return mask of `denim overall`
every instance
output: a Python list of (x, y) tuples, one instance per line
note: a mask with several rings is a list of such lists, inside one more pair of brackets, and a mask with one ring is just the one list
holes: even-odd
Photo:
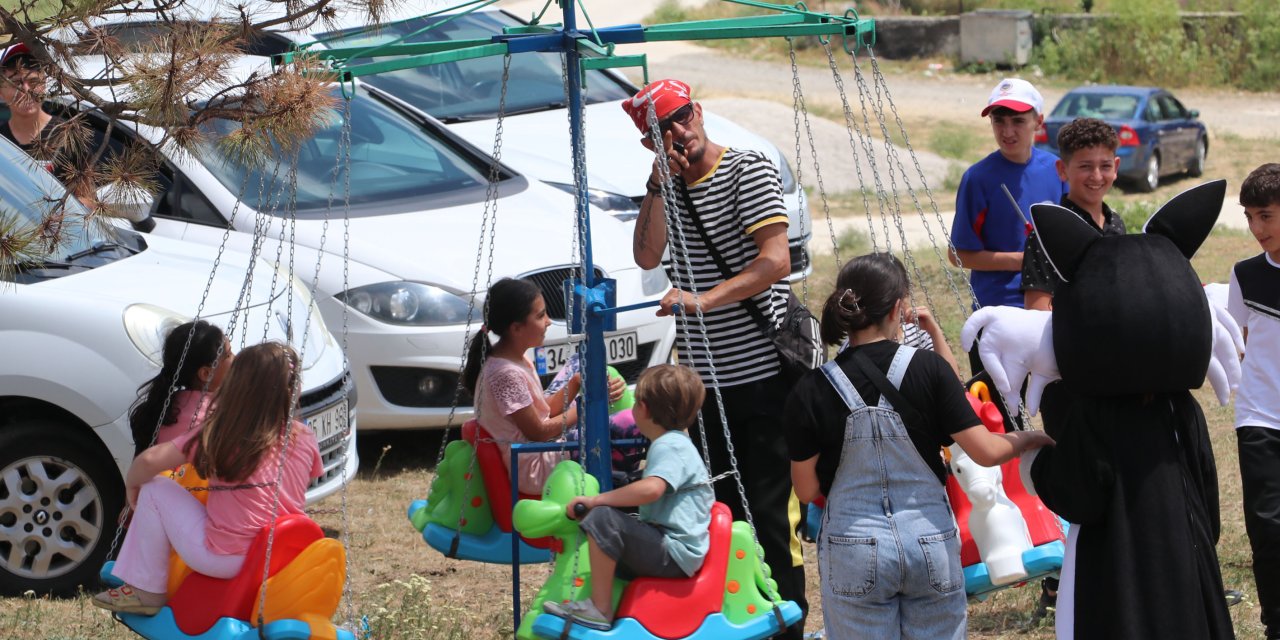
[[(835, 639), (872, 638), (876, 640), (916, 639), (925, 640), (962, 639), (966, 634), (966, 606), (958, 529), (943, 486), (915, 447), (900, 416), (883, 394), (878, 406), (868, 406), (834, 360), (821, 368), (851, 411), (846, 423), (840, 461), (827, 500), (818, 546), (826, 637)], [(915, 349), (903, 346), (899, 348), (886, 377), (898, 389)]]

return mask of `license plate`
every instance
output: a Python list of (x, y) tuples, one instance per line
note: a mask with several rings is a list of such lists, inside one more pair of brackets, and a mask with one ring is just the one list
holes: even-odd
[[(539, 375), (555, 374), (565, 368), (569, 363), (575, 351), (575, 344), (567, 343), (541, 346), (534, 349), (534, 359)], [(604, 343), (607, 364), (613, 364), (630, 362), (638, 359), (638, 340), (636, 332), (631, 332), (605, 336)]]
[(336, 405), (322, 412), (309, 417), (307, 421), (316, 435), (317, 442), (321, 443), (336, 435), (343, 433), (349, 426), (348, 402), (346, 398)]

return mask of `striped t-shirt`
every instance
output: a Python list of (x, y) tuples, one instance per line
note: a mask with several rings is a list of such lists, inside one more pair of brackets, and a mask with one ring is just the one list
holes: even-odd
[[(781, 182), (777, 168), (763, 155), (755, 151), (726, 149), (707, 175), (688, 185), (688, 191), (704, 230), (733, 274), (741, 273), (760, 253), (751, 234), (765, 226), (788, 221), (782, 198)], [(765, 317), (776, 324), (785, 313), (789, 289), (786, 282), (780, 281), (750, 298), (705, 312), (704, 318), (711, 357), (709, 362), (708, 352), (692, 309), (685, 311), (690, 314), (687, 332), (683, 321), (678, 321), (679, 351), (682, 363), (693, 367), (707, 384), (712, 384), (711, 368), (714, 364), (716, 379), (723, 388), (767, 378), (780, 372), (778, 357), (772, 343), (743, 305), (755, 304)], [(679, 195), (681, 178), (677, 177), (675, 204), (684, 241), (678, 233), (670, 238), (668, 258), (664, 265), (673, 285), (685, 291), (706, 292), (725, 280), (697, 229), (692, 222), (683, 197)]]

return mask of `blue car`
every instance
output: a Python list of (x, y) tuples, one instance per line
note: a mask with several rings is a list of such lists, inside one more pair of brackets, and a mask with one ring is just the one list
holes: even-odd
[(1045, 119), (1043, 129), (1036, 134), (1036, 147), (1058, 154), (1057, 137), (1060, 127), (1077, 118), (1092, 117), (1106, 121), (1116, 129), (1120, 145), (1117, 151), (1120, 162), (1118, 173), (1120, 178), (1132, 183), (1141, 192), (1151, 192), (1158, 186), (1161, 177), (1183, 173), (1194, 177), (1202, 175), (1208, 148), (1207, 128), (1198, 119), (1199, 111), (1187, 108), (1169, 92), (1160, 88), (1108, 85), (1079, 87), (1066, 94)]

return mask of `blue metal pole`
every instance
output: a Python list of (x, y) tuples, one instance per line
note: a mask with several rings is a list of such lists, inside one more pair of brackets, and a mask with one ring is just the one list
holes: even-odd
[[(611, 489), (611, 459), (608, 422), (608, 390), (603, 335), (604, 318), (598, 314), (587, 313), (584, 325), (587, 338), (585, 365), (581, 373), (586, 394), (585, 409), (579, 419), (586, 443), (585, 467), (587, 472), (598, 480), (602, 492)], [(583, 135), (582, 73), (581, 57), (577, 50), (576, 5), (575, 0), (561, 0), (563, 5), (563, 45), (566, 58), (571, 140), (575, 183), (575, 202), (587, 288), (593, 288), (598, 284), (593, 265), (585, 163), (585, 141)]]

